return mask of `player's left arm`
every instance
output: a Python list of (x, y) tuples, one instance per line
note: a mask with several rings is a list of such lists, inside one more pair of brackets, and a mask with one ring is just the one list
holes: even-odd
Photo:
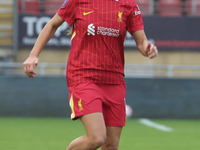
[(158, 51), (156, 46), (147, 40), (147, 38), (145, 34), (144, 30), (137, 30), (139, 31), (134, 31), (132, 34), (134, 38), (137, 45), (139, 51), (145, 56), (150, 58), (151, 59), (157, 56), (158, 55)]

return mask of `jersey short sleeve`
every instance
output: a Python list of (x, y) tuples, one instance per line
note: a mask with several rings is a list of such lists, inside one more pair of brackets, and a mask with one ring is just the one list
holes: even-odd
[(132, 36), (132, 32), (139, 30), (140, 30), (144, 29), (144, 25), (142, 17), (141, 12), (138, 5), (135, 3), (134, 4), (132, 7), (134, 8), (132, 8), (130, 13), (128, 17), (127, 25), (127, 29)]
[(77, 6), (77, 0), (66, 0), (62, 5), (58, 11), (57, 12), (59, 16), (67, 22), (70, 26), (74, 23), (76, 16), (76, 11), (78, 7)]

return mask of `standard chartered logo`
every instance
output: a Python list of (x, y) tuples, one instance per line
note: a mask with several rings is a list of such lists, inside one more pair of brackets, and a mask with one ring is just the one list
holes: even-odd
[(88, 31), (87, 35), (88, 35), (92, 34), (94, 37), (95, 33), (95, 29), (94, 31), (95, 27), (92, 23), (88, 25), (88, 27), (87, 31)]
[(105, 35), (110, 36), (118, 37), (119, 35), (119, 31), (120, 30), (111, 28), (103, 27), (99, 26), (97, 29), (97, 34)]
[[(96, 33), (102, 35), (117, 37), (119, 36), (119, 31), (121, 30), (110, 28), (98, 26), (96, 29), (97, 29), (97, 32)], [(87, 33), (88, 31), (87, 35), (93, 35), (94, 37), (95, 33), (95, 26), (94, 27), (93, 23), (89, 24), (88, 26)]]

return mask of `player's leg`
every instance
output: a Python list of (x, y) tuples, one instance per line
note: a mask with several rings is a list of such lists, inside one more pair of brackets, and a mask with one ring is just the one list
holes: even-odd
[(119, 142), (122, 129), (122, 127), (114, 126), (107, 126), (106, 129), (107, 135), (105, 143), (101, 146), (101, 150), (118, 150)]
[(86, 132), (87, 135), (80, 137), (71, 142), (67, 149), (65, 150), (95, 150), (100, 147), (102, 146), (105, 141), (106, 137), (106, 129), (104, 121), (103, 114), (100, 112), (96, 112), (98, 113), (93, 113), (85, 115), (81, 117), (80, 118), (80, 119), (83, 124), (85, 128)]
[(97, 85), (93, 83), (82, 83), (69, 87), (69, 95), (71, 111), (71, 117), (73, 120), (80, 119), (84, 126), (86, 131), (86, 135), (78, 138), (71, 142), (67, 150), (95, 150), (99, 147), (105, 142), (106, 134), (106, 129), (102, 112), (102, 100), (100, 91), (101, 91)]

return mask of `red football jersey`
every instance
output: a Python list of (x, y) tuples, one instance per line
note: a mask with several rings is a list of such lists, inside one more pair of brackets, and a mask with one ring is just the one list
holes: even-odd
[(106, 84), (125, 84), (124, 78), (124, 41), (126, 34), (126, 29), (132, 34), (133, 31), (139, 30), (143, 29), (143, 22), (141, 14), (139, 8), (134, 0), (66, 0), (58, 11), (58, 15), (62, 18), (71, 26), (73, 25), (73, 27), (71, 39), (72, 45), (68, 60), (67, 69), (67, 81), (68, 87), (78, 83), (89, 82), (99, 83)]

